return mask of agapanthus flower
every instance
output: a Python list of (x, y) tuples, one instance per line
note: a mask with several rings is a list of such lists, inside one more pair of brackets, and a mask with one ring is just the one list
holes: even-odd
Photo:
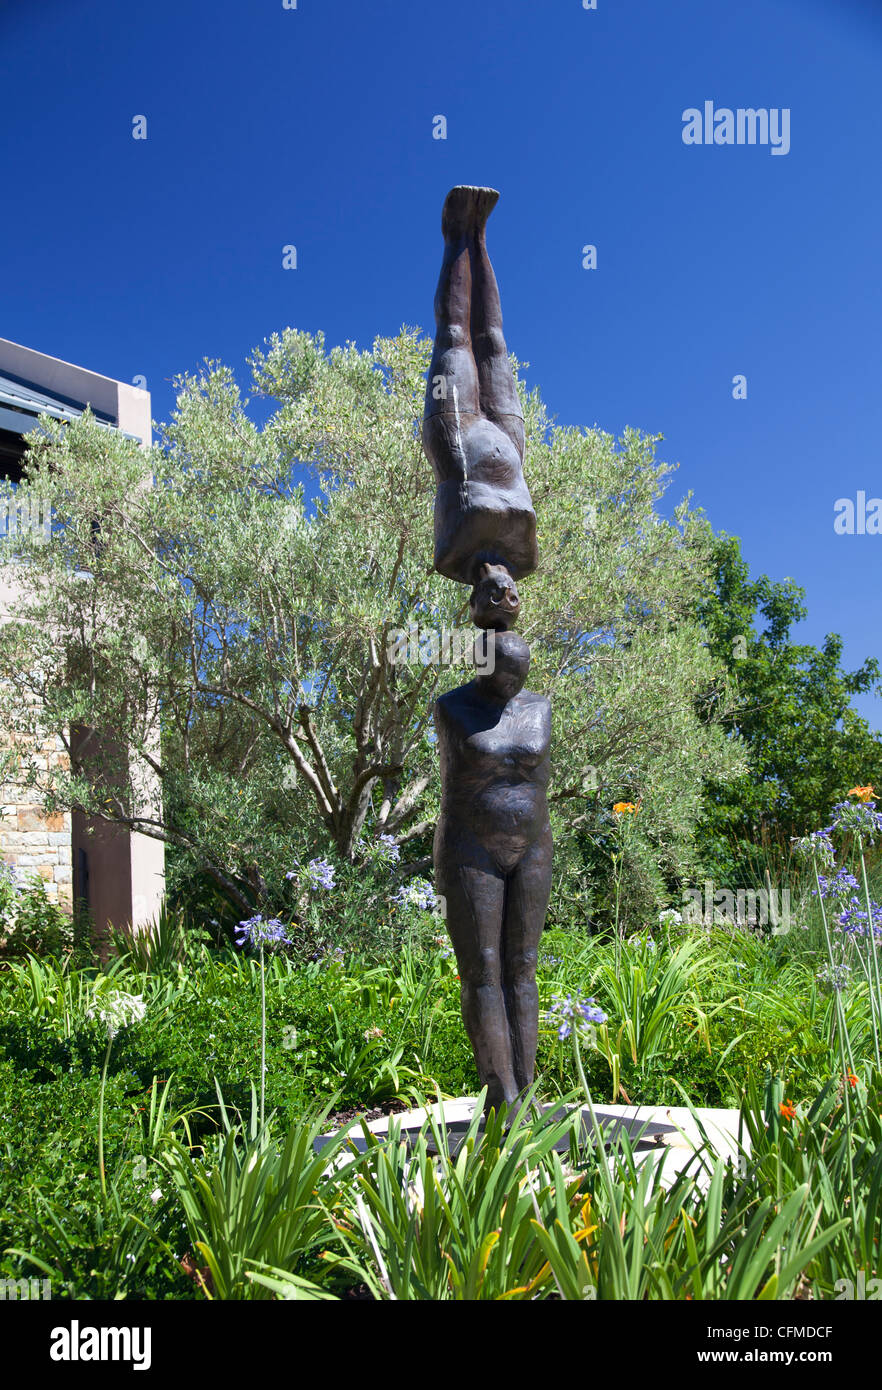
[[(835, 899), (844, 897), (851, 892), (859, 891), (860, 886), (855, 876), (844, 867), (831, 877), (819, 875), (820, 891), (821, 897), (825, 899), (831, 898)], [(812, 889), (812, 894), (817, 896), (817, 889)]]
[(309, 888), (314, 891), (334, 889), (336, 869), (330, 862), (322, 858), (313, 858), (309, 863), (305, 872)]
[[(869, 936), (869, 926), (865, 900), (861, 897), (854, 895), (843, 904), (841, 899), (842, 910), (835, 920), (842, 931), (853, 936)], [(882, 906), (870, 899), (870, 908), (872, 916), (872, 931), (877, 938), (882, 934)]]
[(567, 1039), (571, 1034), (575, 1025), (577, 1032), (584, 1032), (587, 1025), (601, 1025), (607, 1021), (607, 1014), (598, 1007), (593, 997), (585, 999), (568, 995), (553, 997), (551, 1006), (546, 1015), (547, 1021), (556, 1025), (559, 1039)]
[(400, 861), (400, 847), (393, 835), (382, 834), (378, 837), (377, 844), (382, 847), (381, 852), (381, 857), (390, 863), (394, 863)]
[(683, 919), (682, 914), (677, 910), (673, 908), (669, 908), (660, 912), (658, 918), (659, 924), (664, 926), (669, 925), (682, 925)]
[(143, 996), (130, 994), (120, 991), (114, 991), (99, 996), (94, 1004), (87, 1012), (87, 1018), (97, 1018), (107, 1026), (109, 1037), (113, 1038), (120, 1029), (128, 1027), (145, 1019), (147, 1008)]
[(832, 828), (846, 832), (850, 832), (869, 842), (882, 831), (882, 812), (878, 812), (874, 801), (851, 802), (845, 801), (834, 805), (832, 816)]
[(278, 918), (264, 919), (260, 914), (239, 922), (238, 927), (234, 930), (235, 944), (240, 947), (247, 945), (254, 949), (275, 950), (282, 946), (291, 944), (285, 925)]
[(833, 825), (792, 840), (792, 853), (797, 857), (816, 862), (819, 870), (823, 868), (831, 869), (835, 867), (835, 851), (830, 837)]
[(392, 897), (392, 902), (399, 907), (414, 907), (420, 910), (431, 912), (436, 908), (439, 900), (431, 886), (425, 879), (415, 878), (402, 885)]
[(851, 967), (842, 961), (831, 966), (826, 963), (819, 969), (815, 977), (818, 983), (824, 987), (838, 993), (843, 991), (847, 986), (851, 972)]

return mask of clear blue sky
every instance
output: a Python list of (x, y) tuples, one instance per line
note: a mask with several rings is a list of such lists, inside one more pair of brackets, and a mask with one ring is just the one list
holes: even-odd
[[(442, 197), (453, 183), (489, 183), (503, 192), (490, 224), (490, 246), (502, 291), (507, 339), (560, 422), (663, 433), (660, 456), (680, 463), (670, 498), (691, 489), (716, 527), (740, 535), (752, 571), (792, 577), (807, 589), (810, 616), (799, 634), (812, 643), (840, 630), (848, 665), (882, 653), (879, 536), (833, 534), (836, 498), (882, 495), (882, 437), (880, 247), (882, 243), (882, 4), (877, 0), (601, 0), (589, 11), (577, 0), (302, 0), (290, 11), (278, 0), (159, 0), (125, 6), (117, 0), (0, 0), (0, 124), (4, 146), (0, 335), (124, 380), (146, 375), (157, 420), (171, 411), (170, 378), (210, 355), (241, 369), (251, 348), (287, 324), (365, 345), (405, 323), (431, 329)], [(790, 153), (756, 145), (685, 146), (682, 112), (711, 100), (715, 107), (790, 109)], [(282, 245), (297, 245), (298, 270), (282, 270)], [(597, 270), (582, 269), (583, 244), (597, 245)], [(132, 140), (133, 116), (147, 116), (147, 141)], [(747, 400), (732, 399), (734, 375), (747, 376)], [(447, 140), (432, 139), (433, 116), (447, 117)], [(859, 706), (879, 725), (882, 707), (869, 698)]]

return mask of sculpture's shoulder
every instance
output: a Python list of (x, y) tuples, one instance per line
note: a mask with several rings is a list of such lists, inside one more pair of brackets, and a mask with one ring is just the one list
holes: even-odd
[(463, 711), (473, 703), (473, 682), (452, 689), (439, 696), (434, 705), (434, 714), (436, 723), (459, 719)]
[(551, 704), (549, 697), (540, 693), (527, 690), (522, 690), (517, 697), (519, 701), (536, 705), (540, 705), (548, 709), (550, 713)]
[(519, 693), (517, 698), (519, 706), (534, 719), (539, 719), (550, 728), (551, 720), (551, 703), (549, 698), (539, 693), (524, 690)]

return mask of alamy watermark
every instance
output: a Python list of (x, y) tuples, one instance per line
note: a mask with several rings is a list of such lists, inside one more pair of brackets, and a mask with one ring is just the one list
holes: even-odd
[(715, 925), (728, 925), (741, 928), (764, 930), (768, 928), (773, 936), (789, 934), (791, 918), (790, 890), (770, 887), (751, 889), (718, 888), (709, 880), (699, 887), (685, 889), (683, 895), (683, 920), (685, 924), (707, 927)]
[(682, 114), (682, 141), (688, 145), (768, 145), (773, 155), (786, 155), (790, 149), (790, 108), (715, 108), (713, 100), (705, 100), (702, 108), (686, 108)]
[(13, 495), (0, 497), (0, 538), (12, 539), (16, 534), (31, 533), (35, 538), (46, 540), (50, 537), (52, 526), (52, 506), (47, 500), (26, 496)]
[(847, 498), (839, 498), (834, 503), (834, 514), (833, 528), (835, 533), (841, 535), (882, 535), (882, 498), (874, 497), (867, 498), (865, 490), (858, 490), (855, 499)]
[(0, 1301), (16, 1301), (51, 1300), (51, 1280), (47, 1278), (0, 1278)]
[(49, 1352), (50, 1359), (57, 1362), (96, 1361), (131, 1362), (134, 1371), (150, 1369), (152, 1357), (152, 1331), (151, 1327), (81, 1326), (79, 1320), (74, 1319), (66, 1326), (52, 1328)]
[(882, 1279), (876, 1278), (868, 1279), (865, 1269), (858, 1269), (855, 1282), (848, 1278), (837, 1279), (834, 1284), (835, 1294), (835, 1301), (882, 1301)]
[(390, 665), (427, 665), (440, 666), (473, 663), (479, 675), (492, 674), (495, 668), (495, 633), (491, 630), (477, 634), (473, 628), (449, 629), (443, 626), (439, 629), (421, 628), (415, 623), (410, 623), (407, 628), (391, 628), (387, 636), (386, 658)]

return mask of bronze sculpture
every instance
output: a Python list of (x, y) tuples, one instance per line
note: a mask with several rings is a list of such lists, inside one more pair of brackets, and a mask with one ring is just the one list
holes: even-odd
[(434, 568), (445, 576), (473, 586), (469, 605), (485, 658), (492, 642), (494, 662), (481, 662), (487, 672), (439, 698), (434, 709), (441, 764), (442, 802), (434, 840), (435, 885), (446, 901), (447, 923), (459, 967), (463, 1018), (486, 1095), (485, 1109), (513, 1103), (533, 1080), (538, 1027), (537, 950), (550, 892), (552, 844), (546, 797), (551, 726), (549, 700), (524, 689), (530, 658), (528, 645), (513, 629), (521, 610), (517, 582), (538, 564), (535, 516), (523, 474), (524, 422), (502, 332), (499, 292), (486, 249), (485, 224), (499, 196), (494, 190), (459, 186), (448, 194), (441, 219), (445, 250), (435, 303), (437, 330), (426, 395), (422, 443), (436, 475)]

